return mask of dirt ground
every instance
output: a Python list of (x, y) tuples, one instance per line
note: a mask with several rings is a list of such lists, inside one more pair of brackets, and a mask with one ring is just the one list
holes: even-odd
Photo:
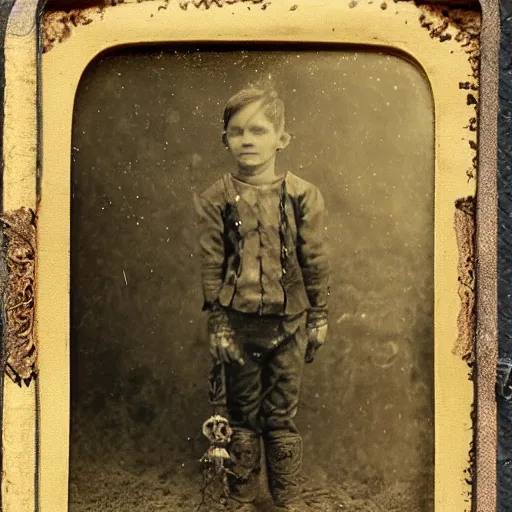
[[(208, 500), (200, 507), (202, 482), (199, 474), (192, 478), (177, 471), (171, 475), (160, 474), (154, 470), (144, 471), (140, 476), (119, 467), (99, 467), (88, 465), (74, 471), (70, 481), (70, 512), (142, 512), (165, 511), (171, 512), (216, 511), (228, 510), (225, 505)], [(326, 512), (342, 511), (359, 512), (397, 512), (417, 510), (409, 497), (411, 493), (408, 484), (399, 484), (372, 495), (369, 486), (356, 482), (347, 482), (327, 487), (316, 486), (310, 482), (303, 483), (303, 496), (311, 511)], [(272, 506), (265, 497), (258, 502), (260, 512), (270, 511)]]
[[(70, 479), (70, 512), (151, 512), (155, 511), (178, 512), (218, 512), (231, 510), (224, 502), (218, 481), (213, 483), (204, 491), (204, 483), (199, 462), (193, 468), (180, 467), (173, 464), (165, 468), (123, 467), (119, 464), (94, 463), (82, 461), (73, 464)], [(418, 502), (417, 493), (412, 483), (398, 483), (389, 487), (376, 484), (346, 480), (342, 482), (329, 482), (319, 467), (302, 475), (302, 493), (304, 503), (308, 505), (308, 511), (327, 512), (398, 512), (431, 511), (432, 505)], [(259, 512), (270, 512), (273, 508), (267, 493), (263, 490), (257, 504)], [(262, 474), (262, 490), (264, 485)]]

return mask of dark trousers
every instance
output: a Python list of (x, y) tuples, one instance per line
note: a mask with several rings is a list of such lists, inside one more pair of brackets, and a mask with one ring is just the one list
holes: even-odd
[(246, 364), (233, 363), (225, 366), (227, 407), (232, 427), (247, 429), (270, 438), (288, 434), (298, 434), (294, 420), (298, 408), (301, 380), (304, 364), (304, 359), (307, 342), (305, 324), (305, 314), (286, 321), (278, 317), (260, 317), (230, 312), (230, 323), (235, 333), (235, 341), (239, 347)]

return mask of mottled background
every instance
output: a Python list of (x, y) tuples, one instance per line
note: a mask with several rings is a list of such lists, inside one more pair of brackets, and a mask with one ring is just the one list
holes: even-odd
[(433, 492), (433, 105), (428, 83), (417, 67), (398, 56), (352, 49), (341, 51), (234, 51), (226, 47), (210, 52), (182, 48), (124, 51), (102, 57), (87, 68), (77, 94), (73, 133), (72, 192), (72, 323), (71, 512), (90, 510), (195, 510), (200, 495), (199, 460), (206, 447), (199, 428), (210, 412), (207, 400), (208, 353), (198, 265), (193, 194), (202, 191), (233, 164), (221, 143), (223, 102), (241, 87), (262, 82), (274, 84), (287, 105), (287, 126), (294, 139), (277, 163), (317, 185), (326, 199), (333, 271), (329, 340), (314, 364), (306, 368), (298, 424), (305, 439), (305, 474), (326, 496), (325, 510), (342, 510), (431, 511)]

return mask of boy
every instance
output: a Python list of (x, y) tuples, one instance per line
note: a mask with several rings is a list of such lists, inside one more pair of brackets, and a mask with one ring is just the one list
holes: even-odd
[(287, 147), (291, 138), (285, 131), (284, 105), (275, 92), (245, 88), (227, 102), (224, 112), (223, 142), (235, 159), (236, 167), (232, 173), (227, 173), (199, 197), (201, 262), (205, 309), (209, 312), (210, 349), (215, 360), (224, 364), (227, 410), (233, 431), (229, 451), (234, 463), (233, 474), (230, 478), (230, 496), (238, 505), (237, 510), (253, 510), (260, 464), (260, 438), (264, 441), (269, 489), (278, 510), (300, 511), (298, 476), (302, 457), (302, 440), (294, 422), (298, 406), (300, 383), (304, 362), (311, 362), (317, 349), (324, 343), (327, 332), (328, 263), (324, 242), (323, 214), (324, 208), (322, 196), (316, 187), (296, 176), (276, 169), (276, 154)]

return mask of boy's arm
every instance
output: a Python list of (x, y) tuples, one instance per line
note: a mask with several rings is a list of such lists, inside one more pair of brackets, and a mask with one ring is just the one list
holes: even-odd
[(203, 310), (209, 311), (208, 328), (211, 354), (215, 360), (229, 363), (234, 361), (240, 364), (245, 364), (237, 347), (233, 341), (233, 332), (230, 326), (226, 311), (221, 307), (218, 300), (224, 277), (225, 258), (224, 239), (224, 224), (222, 212), (222, 205), (218, 205), (204, 197), (199, 197), (196, 202), (199, 215), (201, 267), (204, 298)]
[(224, 225), (222, 215), (222, 207), (213, 203), (206, 198), (200, 196), (196, 203), (199, 216), (199, 235), (201, 262), (202, 281), (204, 297), (204, 301), (203, 310), (212, 311), (216, 310), (218, 306), (218, 300), (223, 281), (225, 252), (224, 251)]
[(308, 327), (318, 327), (327, 323), (327, 317), (328, 309), (327, 304), (329, 292), (329, 275), (330, 271), (327, 250), (325, 241), (326, 237), (324, 223), (325, 209), (323, 197), (316, 187), (310, 186), (300, 198), (300, 217), (298, 227), (298, 256), (307, 293), (311, 307), (308, 313)]

